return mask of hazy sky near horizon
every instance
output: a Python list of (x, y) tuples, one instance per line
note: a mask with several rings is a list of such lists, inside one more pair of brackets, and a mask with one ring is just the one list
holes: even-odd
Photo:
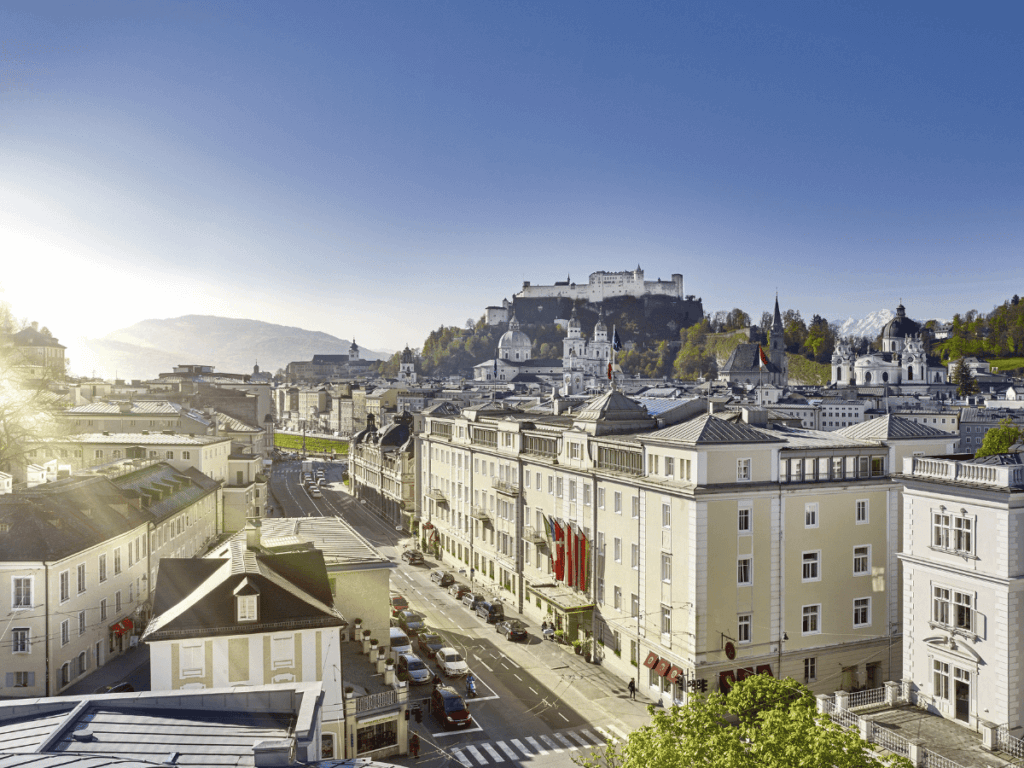
[(324, 331), (377, 350), (416, 346), (441, 323), (461, 325), (522, 286), (642, 265), (649, 280), (679, 272), (708, 311), (740, 306), (757, 319), (779, 289), (781, 305), (839, 320), (894, 306), (901, 297), (913, 318), (947, 317), (970, 308), (986, 311), (1021, 289), (1024, 69), (1020, 3), (393, 2), (326, 3), (5, 2), (0, 9), (0, 286), (18, 315), (39, 320), (59, 337), (98, 336), (146, 318), (199, 314), (245, 317)]

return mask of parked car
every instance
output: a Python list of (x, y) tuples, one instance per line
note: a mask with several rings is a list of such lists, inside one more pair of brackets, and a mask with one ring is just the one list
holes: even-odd
[(450, 677), (458, 677), (465, 676), (469, 671), (468, 665), (460, 653), (453, 648), (449, 647), (442, 647), (435, 655), (435, 660), (443, 675)]
[(440, 686), (434, 689), (431, 698), (431, 710), (437, 720), (446, 730), (452, 728), (468, 727), (473, 725), (473, 719), (469, 712), (463, 699), (453, 688), (446, 686)]
[(504, 612), (502, 603), (495, 601), (496, 602), (481, 601), (475, 608), (476, 614), (480, 617), (485, 619), (487, 623), (496, 623), (504, 620)]
[(433, 676), (426, 665), (419, 657), (414, 654), (402, 654), (398, 656), (397, 667), (397, 672), (409, 674), (411, 684), (424, 684), (429, 683), (433, 680)]
[(446, 645), (445, 641), (437, 634), (425, 628), (418, 633), (416, 639), (416, 644), (419, 651), (424, 654), (426, 658), (433, 658), (437, 652)]
[(467, 593), (462, 596), (461, 600), (463, 604), (472, 610), (476, 609), (477, 605), (485, 599), (481, 594)]
[(392, 615), (396, 615), (400, 612), (409, 609), (409, 604), (406, 598), (399, 594), (391, 594), (391, 605)]
[(401, 628), (395, 627), (390, 627), (389, 644), (391, 651), (398, 655), (412, 653), (412, 646), (408, 637)]
[(414, 635), (425, 628), (425, 618), (423, 615), (411, 610), (400, 611), (396, 616), (397, 625), (403, 629), (407, 634)]
[(134, 692), (135, 690), (131, 684), (125, 681), (113, 684), (103, 685), (96, 689), (94, 693), (98, 694), (115, 693)]
[(496, 623), (496, 631), (501, 634), (504, 634), (507, 640), (512, 641), (521, 641), (528, 642), (529, 638), (527, 631), (521, 621), (514, 619), (510, 619)]
[(448, 592), (459, 600), (464, 595), (470, 591), (470, 588), (464, 584), (456, 582), (448, 587)]
[(404, 550), (401, 555), (402, 559), (411, 564), (422, 564), (424, 561), (424, 556), (422, 552), (418, 550)]
[(437, 569), (431, 573), (430, 577), (432, 582), (443, 588), (450, 586), (455, 580), (454, 576), (449, 572), (439, 569)]

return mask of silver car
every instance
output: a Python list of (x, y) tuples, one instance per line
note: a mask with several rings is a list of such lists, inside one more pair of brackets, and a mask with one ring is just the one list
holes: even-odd
[(397, 669), (397, 673), (408, 673), (411, 684), (423, 684), (430, 683), (433, 679), (433, 675), (422, 660), (414, 654), (402, 654), (398, 656)]

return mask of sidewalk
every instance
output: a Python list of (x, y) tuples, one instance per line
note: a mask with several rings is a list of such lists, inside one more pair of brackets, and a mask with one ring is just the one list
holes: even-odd
[(102, 686), (111, 685), (125, 681), (130, 682), (136, 691), (150, 689), (150, 654), (148, 645), (141, 644), (133, 650), (129, 650), (110, 660), (104, 665), (64, 690), (58, 695), (81, 695), (93, 693)]

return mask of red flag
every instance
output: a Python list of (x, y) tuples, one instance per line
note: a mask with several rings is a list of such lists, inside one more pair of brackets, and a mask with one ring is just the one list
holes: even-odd
[(759, 344), (758, 348), (759, 360), (759, 367), (763, 368), (769, 366), (769, 361), (762, 347)]
[(613, 371), (611, 362), (609, 362), (607, 372), (607, 376), (610, 381), (612, 378), (612, 371)]
[(571, 524), (566, 524), (566, 547), (567, 559), (565, 571), (565, 583), (569, 586), (574, 586), (575, 582), (575, 537), (574, 526)]

